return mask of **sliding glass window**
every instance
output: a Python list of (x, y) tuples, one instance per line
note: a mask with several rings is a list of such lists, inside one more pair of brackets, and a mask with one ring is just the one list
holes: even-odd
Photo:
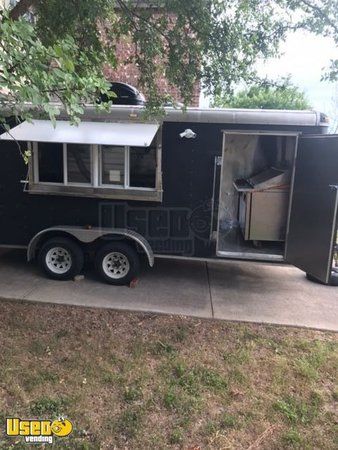
[(91, 146), (84, 144), (67, 144), (65, 149), (67, 156), (67, 179), (68, 183), (83, 184), (92, 184), (92, 176), (91, 153)]
[(55, 143), (39, 143), (39, 151), (37, 157), (37, 167), (39, 176), (38, 181), (45, 183), (63, 183), (63, 144)]
[(126, 180), (126, 147), (106, 146), (101, 146), (101, 178), (100, 183), (103, 185), (110, 185), (125, 186)]
[(151, 188), (155, 189), (156, 185), (156, 169), (157, 163), (156, 146), (152, 145), (151, 147), (130, 147), (130, 187), (147, 188)]
[(147, 190), (156, 190), (157, 162), (157, 147), (154, 143), (149, 147), (137, 147), (81, 144), (33, 143), (33, 170), (35, 183), (48, 184), (61, 184), (65, 186), (77, 186), (112, 189), (117, 188)]

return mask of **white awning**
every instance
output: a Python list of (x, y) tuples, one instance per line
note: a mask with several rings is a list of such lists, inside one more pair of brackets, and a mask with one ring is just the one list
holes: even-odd
[(26, 121), (0, 136), (1, 140), (11, 140), (35, 142), (71, 143), (107, 145), (149, 147), (151, 144), (159, 128), (159, 124), (129, 123), (88, 122), (82, 122), (77, 126), (72, 125), (67, 121), (57, 121), (55, 128), (50, 120), (35, 120), (30, 123)]

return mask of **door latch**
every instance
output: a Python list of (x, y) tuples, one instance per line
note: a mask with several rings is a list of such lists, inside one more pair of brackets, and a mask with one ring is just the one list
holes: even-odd
[(222, 156), (218, 156), (214, 158), (216, 159), (215, 160), (216, 166), (221, 166), (222, 162)]

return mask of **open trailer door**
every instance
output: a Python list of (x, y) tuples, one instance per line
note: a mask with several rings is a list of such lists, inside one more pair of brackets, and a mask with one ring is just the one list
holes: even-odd
[(299, 138), (299, 142), (296, 157), (293, 181), (291, 187), (291, 198), (285, 257), (286, 261), (301, 269), (314, 278), (326, 284), (331, 283), (333, 278), (332, 268), (333, 260), (333, 255), (337, 237), (338, 180), (338, 135), (319, 135)]

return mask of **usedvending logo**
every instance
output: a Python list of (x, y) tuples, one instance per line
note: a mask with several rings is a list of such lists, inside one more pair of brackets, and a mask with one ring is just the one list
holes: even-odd
[(72, 421), (62, 418), (53, 421), (49, 420), (22, 420), (18, 418), (6, 418), (6, 435), (10, 437), (23, 437), (25, 442), (31, 444), (38, 443), (36, 444), (44, 443), (53, 444), (53, 437), (65, 437), (71, 434), (73, 429)]

